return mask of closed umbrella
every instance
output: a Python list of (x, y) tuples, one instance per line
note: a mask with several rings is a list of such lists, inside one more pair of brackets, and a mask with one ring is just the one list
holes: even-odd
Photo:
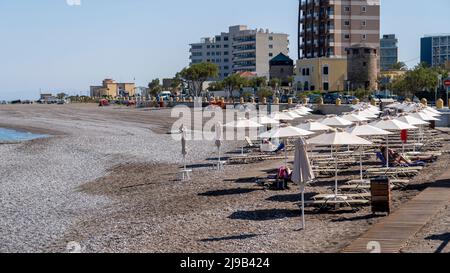
[(188, 180), (190, 179), (188, 170), (187, 169), (186, 157), (187, 153), (187, 129), (183, 124), (180, 128), (181, 137), (181, 141), (182, 149), (181, 153), (183, 157), (183, 165), (184, 167), (182, 179), (183, 181)]
[[(391, 132), (366, 124), (360, 124), (362, 125), (357, 125), (348, 129), (347, 132), (351, 134), (352, 135), (361, 137), (366, 136), (366, 137), (380, 135), (387, 135), (392, 134)], [(360, 155), (360, 179), (361, 183), (364, 179), (363, 178), (363, 164), (362, 162), (363, 150), (361, 150)]]
[(218, 152), (218, 162), (217, 169), (219, 172), (222, 168), (221, 159), (221, 149), (223, 138), (223, 127), (221, 122), (217, 122), (215, 125), (215, 144), (217, 148)]
[[(303, 130), (302, 129), (290, 126), (283, 126), (279, 128), (275, 128), (267, 132), (265, 132), (259, 135), (260, 138), (279, 138), (287, 140), (288, 138), (306, 136), (314, 134), (314, 133), (309, 131)], [(287, 141), (285, 141), (285, 165), (287, 168)]]
[(338, 160), (337, 147), (344, 145), (355, 145), (359, 146), (364, 145), (370, 145), (373, 143), (357, 136), (352, 135), (346, 132), (337, 131), (337, 130), (332, 132), (323, 134), (308, 140), (308, 144), (321, 145), (327, 145), (335, 147), (335, 153), (336, 153), (334, 157), (335, 161), (335, 198), (339, 197), (338, 196)]
[[(264, 126), (254, 121), (247, 119), (238, 119), (237, 121), (231, 122), (224, 125), (224, 127), (230, 128), (234, 128), (242, 130), (243, 129), (250, 129), (259, 128)], [(242, 145), (241, 154), (244, 155), (244, 144)]]
[(329, 116), (328, 116), (320, 122), (325, 125), (332, 127), (341, 128), (345, 128), (350, 126), (354, 123), (339, 117), (331, 115)]
[(307, 146), (306, 142), (303, 138), (299, 138), (295, 143), (295, 157), (292, 178), (293, 182), (300, 186), (302, 203), (302, 228), (304, 229), (306, 228), (305, 221), (305, 211), (304, 206), (305, 208), (304, 196), (306, 185), (309, 182), (313, 181), (315, 178), (310, 161), (308, 157), (306, 146)]
[[(417, 127), (408, 124), (388, 117), (381, 120), (382, 121), (375, 122), (372, 126), (385, 130), (390, 131), (397, 131), (410, 130), (417, 129)], [(386, 153), (386, 167), (389, 168), (389, 135), (386, 135), (386, 148), (387, 146)]]

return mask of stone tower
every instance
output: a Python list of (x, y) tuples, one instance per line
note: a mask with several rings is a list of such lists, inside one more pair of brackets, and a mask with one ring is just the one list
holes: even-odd
[(350, 89), (354, 90), (357, 89), (363, 89), (372, 91), (378, 89), (378, 80), (379, 62), (378, 64), (379, 57), (379, 53), (377, 49), (373, 47), (366, 45), (362, 44), (358, 44), (347, 48), (348, 81)]

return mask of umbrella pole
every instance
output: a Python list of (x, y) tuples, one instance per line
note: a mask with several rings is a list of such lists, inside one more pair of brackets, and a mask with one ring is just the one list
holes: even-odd
[(301, 193), (302, 203), (302, 229), (304, 230), (306, 229), (305, 212), (305, 205), (304, 192), (304, 188)]
[(361, 183), (363, 180), (363, 164), (362, 160), (363, 156), (363, 149), (364, 151), (363, 147), (361, 147), (360, 158), (360, 173)]
[(416, 151), (416, 145), (417, 143), (416, 138), (416, 134), (417, 130), (415, 128), (414, 133), (414, 141), (413, 150), (414, 154)]
[(287, 167), (288, 163), (287, 150), (287, 138), (284, 143), (285, 145), (285, 167), (287, 170), (288, 165)]
[(387, 143), (386, 143), (387, 145), (386, 148), (387, 146), (386, 151), (386, 168), (389, 168), (389, 135), (386, 135)]
[(336, 198), (337, 200), (338, 192), (338, 165), (337, 152), (337, 148), (336, 146), (335, 153), (335, 192)]
[(220, 147), (218, 147), (218, 169), (220, 172), (221, 168), (221, 160)]

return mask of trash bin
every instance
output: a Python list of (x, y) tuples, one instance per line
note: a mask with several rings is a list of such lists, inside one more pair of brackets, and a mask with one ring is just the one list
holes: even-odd
[(372, 214), (381, 213), (385, 213), (390, 214), (391, 212), (392, 197), (391, 196), (391, 185), (389, 177), (378, 177), (371, 180), (371, 186), (372, 208)]

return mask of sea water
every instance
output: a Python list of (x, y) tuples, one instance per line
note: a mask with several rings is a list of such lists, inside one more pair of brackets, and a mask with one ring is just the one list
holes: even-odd
[(0, 128), (0, 141), (10, 142), (25, 141), (42, 138), (48, 137), (48, 135), (40, 134), (34, 134), (30, 132), (17, 131), (15, 130), (10, 129)]

